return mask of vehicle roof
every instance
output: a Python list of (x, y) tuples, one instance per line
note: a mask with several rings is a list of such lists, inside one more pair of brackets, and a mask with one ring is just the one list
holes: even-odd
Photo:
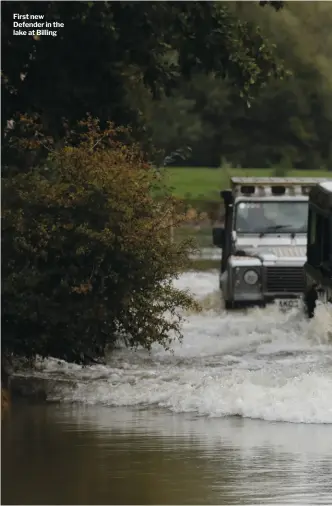
[(326, 191), (326, 192), (331, 193), (332, 193), (332, 179), (329, 180), (325, 182), (320, 183), (319, 186), (320, 187)]
[(309, 199), (309, 195), (300, 194), (296, 195), (288, 195), (290, 194), (282, 195), (271, 195), (271, 194), (263, 196), (251, 195), (244, 195), (240, 194), (235, 197), (235, 201), (246, 201), (251, 202), (249, 201), (269, 202), (274, 201), (272, 202), (281, 201), (279, 202), (288, 201), (292, 202), (297, 201), (307, 202)]
[(310, 202), (314, 204), (323, 209), (327, 209), (332, 212), (332, 179), (331, 179), (323, 183), (318, 184), (311, 189), (310, 196)]
[(289, 177), (231, 177), (231, 183), (235, 185), (236, 184), (260, 184), (264, 185), (282, 184), (282, 183), (290, 185), (293, 184), (298, 184), (315, 185), (320, 183), (322, 184), (325, 182), (332, 182), (332, 180), (328, 178), (323, 178)]

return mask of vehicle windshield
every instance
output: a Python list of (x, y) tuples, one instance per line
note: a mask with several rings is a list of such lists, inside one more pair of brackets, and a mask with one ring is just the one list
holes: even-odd
[(306, 233), (307, 227), (308, 204), (305, 200), (301, 202), (297, 201), (244, 201), (236, 204), (235, 215), (235, 230), (240, 233), (278, 233), (282, 232), (289, 233)]

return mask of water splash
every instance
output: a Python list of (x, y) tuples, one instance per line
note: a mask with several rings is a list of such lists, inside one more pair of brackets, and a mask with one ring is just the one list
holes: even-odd
[(156, 345), (149, 354), (143, 350), (136, 352), (121, 348), (112, 355), (107, 366), (96, 365), (86, 368), (53, 359), (39, 362), (36, 374), (63, 380), (62, 387), (53, 394), (49, 392), (48, 399), (89, 404), (103, 404), (107, 406), (158, 407), (181, 413), (187, 412), (210, 417), (226, 417), (231, 415), (275, 421), (285, 421), (297, 423), (332, 423), (332, 314), (331, 307), (319, 306), (315, 318), (309, 322), (298, 309), (288, 313), (281, 313), (274, 304), (265, 309), (253, 309), (243, 313), (226, 313), (220, 309), (220, 295), (218, 289), (218, 276), (216, 272), (204, 273), (186, 273), (175, 283), (177, 287), (190, 290), (202, 304), (204, 309), (201, 313), (188, 315), (183, 326), (184, 339), (182, 343), (175, 342), (171, 353)]

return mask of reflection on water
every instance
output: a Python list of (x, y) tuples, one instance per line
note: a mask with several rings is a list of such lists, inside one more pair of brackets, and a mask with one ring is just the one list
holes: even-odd
[(332, 502), (332, 430), (330, 425), (302, 425), (267, 422), (237, 418), (208, 419), (186, 414), (178, 415), (158, 410), (134, 410), (96, 406), (52, 405), (31, 405), (21, 404), (13, 406), (2, 427), (2, 504), (221, 504), (290, 503), (307, 504)]

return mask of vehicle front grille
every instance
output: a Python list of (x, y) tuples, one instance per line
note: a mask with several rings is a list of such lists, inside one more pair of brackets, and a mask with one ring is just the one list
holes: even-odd
[(286, 292), (295, 293), (303, 293), (305, 286), (305, 276), (303, 267), (279, 266), (271, 266), (266, 268), (265, 274), (266, 276), (266, 291), (269, 293), (275, 292), (280, 293)]

